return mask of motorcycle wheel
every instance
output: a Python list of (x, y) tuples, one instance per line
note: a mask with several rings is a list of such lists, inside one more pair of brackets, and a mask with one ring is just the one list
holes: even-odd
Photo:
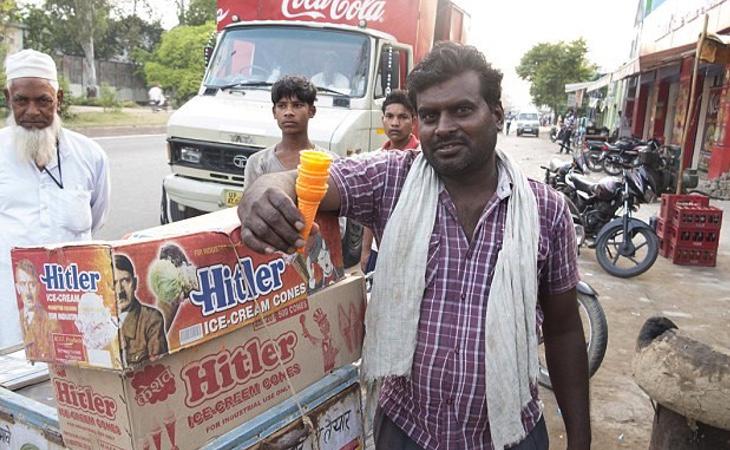
[[(599, 368), (605, 355), (608, 339), (608, 327), (605, 314), (596, 296), (585, 294), (578, 292), (577, 296), (579, 305), (579, 311), (583, 325), (583, 329), (586, 342), (589, 371), (589, 376), (593, 376)], [(544, 353), (544, 347), (541, 342), (539, 353), (540, 357), (540, 362), (537, 379), (539, 384), (547, 388), (552, 389), (549, 373), (545, 362)]]
[(659, 246), (658, 238), (652, 230), (645, 228), (636, 228), (630, 232), (630, 252), (622, 251), (625, 239), (622, 223), (618, 224), (606, 230), (597, 237), (596, 244), (596, 256), (599, 264), (605, 271), (614, 276), (622, 278), (629, 278), (642, 274), (650, 268), (657, 259)]
[(603, 169), (606, 173), (610, 175), (615, 176), (621, 175), (622, 171), (622, 167), (619, 160), (611, 157), (608, 157), (603, 160)]
[(360, 261), (362, 246), (363, 226), (357, 222), (348, 219), (346, 222), (345, 232), (342, 241), (343, 264), (346, 269), (360, 263)]
[(601, 161), (601, 151), (591, 151), (587, 152), (585, 159), (587, 167), (594, 172), (600, 172), (604, 170), (603, 165), (603, 161)]

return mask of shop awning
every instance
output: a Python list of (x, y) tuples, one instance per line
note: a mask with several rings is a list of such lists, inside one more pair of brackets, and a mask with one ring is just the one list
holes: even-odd
[(635, 74), (640, 71), (640, 62), (638, 57), (637, 57), (627, 62), (614, 71), (612, 75), (614, 80), (618, 81)]
[(709, 33), (703, 41), (700, 53), (700, 59), (707, 62), (717, 64), (730, 64), (730, 36), (720, 35)]
[(595, 91), (607, 85), (611, 82), (612, 78), (612, 74), (607, 74), (596, 80), (587, 82), (566, 84), (565, 87), (565, 92), (567, 93), (574, 92), (582, 90), (589, 92)]

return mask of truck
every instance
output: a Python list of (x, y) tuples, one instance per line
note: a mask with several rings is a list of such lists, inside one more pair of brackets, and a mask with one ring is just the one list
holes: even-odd
[[(169, 223), (235, 205), (242, 199), (244, 169), (248, 159), (253, 153), (279, 142), (281, 134), (271, 112), (270, 87), (281, 75), (296, 74), (319, 80), (316, 116), (309, 123), (309, 137), (314, 144), (342, 156), (355, 155), (381, 146), (387, 140), (380, 120), (382, 101), (391, 90), (405, 87), (405, 78), (414, 65), (440, 40), (466, 42), (469, 15), (451, 0), (218, 0), (216, 44), (206, 49), (206, 69), (198, 94), (171, 115), (167, 127), (167, 156), (171, 171), (162, 182), (161, 223)], [(361, 234), (356, 223), (348, 223), (343, 233), (343, 253), (347, 267), (359, 262)], [(337, 83), (327, 84), (323, 74), (333, 72), (342, 75)]]

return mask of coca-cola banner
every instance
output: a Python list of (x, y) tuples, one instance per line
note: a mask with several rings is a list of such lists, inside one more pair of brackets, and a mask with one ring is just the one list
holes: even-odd
[(423, 31), (431, 30), (430, 36), (432, 40), (437, 0), (229, 0), (218, 0), (218, 28), (221, 29), (235, 21), (274, 20), (310, 21), (357, 26), (364, 20), (369, 28), (379, 30), (393, 35), (399, 42), (415, 46), (419, 21)]

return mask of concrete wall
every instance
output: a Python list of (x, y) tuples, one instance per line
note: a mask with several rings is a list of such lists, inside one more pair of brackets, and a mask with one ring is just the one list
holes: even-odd
[[(106, 83), (115, 88), (120, 99), (141, 102), (147, 102), (147, 89), (141, 76), (136, 74), (137, 66), (130, 63), (103, 61), (96, 61), (96, 71), (98, 84)], [(63, 55), (54, 57), (58, 68), (59, 76), (63, 76), (69, 83), (72, 96), (79, 96), (86, 95), (83, 91), (83, 57)]]

